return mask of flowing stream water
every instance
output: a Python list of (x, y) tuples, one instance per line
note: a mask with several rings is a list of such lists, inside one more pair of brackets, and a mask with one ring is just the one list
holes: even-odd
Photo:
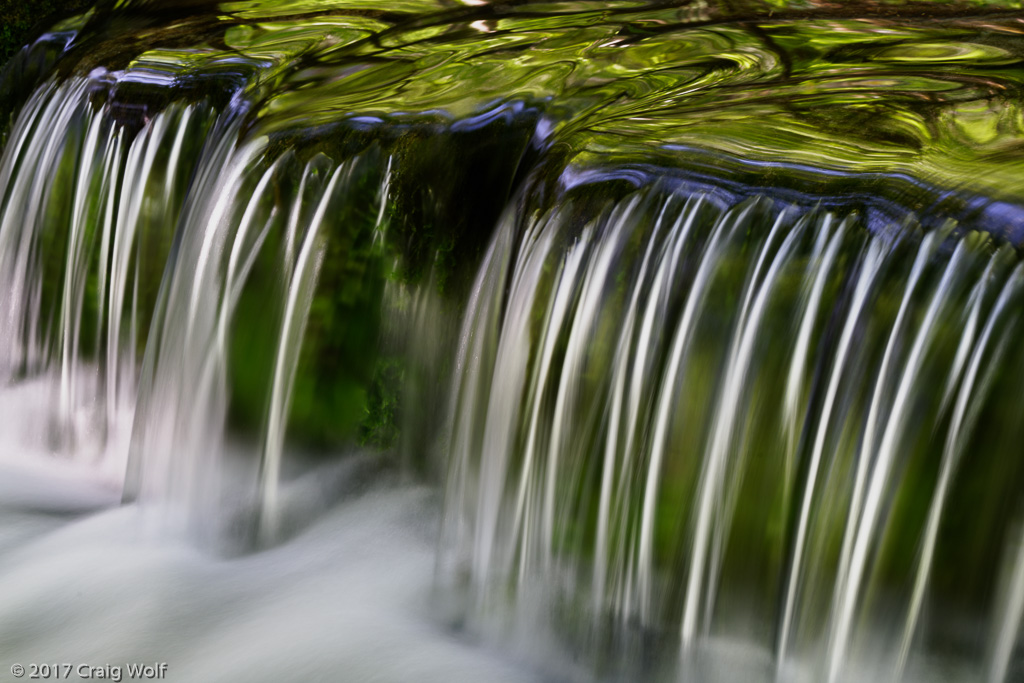
[(167, 664), (167, 680), (918, 681), (1024, 681), (1024, 260), (1024, 16), (1016, 2), (511, 2), (307, 0), (103, 0), (84, 15), (60, 18), (0, 69), (0, 673), (129, 680), (128, 664)]

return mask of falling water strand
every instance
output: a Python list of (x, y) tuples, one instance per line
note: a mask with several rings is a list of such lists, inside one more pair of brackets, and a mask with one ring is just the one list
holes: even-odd
[[(994, 643), (988, 667), (988, 680), (992, 683), (1001, 683), (1007, 679), (1011, 657), (1024, 620), (1024, 532), (1015, 540), (1016, 549), (1004, 591), (1005, 605), (1002, 609), (1001, 617), (994, 625)], [(1012, 544), (1008, 550), (1012, 553), (1014, 549)]]
[(302, 339), (322, 258), (322, 249), (317, 246), (319, 229), (342, 171), (341, 166), (333, 172), (302, 241), (302, 246), (290, 277), (279, 344), (276, 355), (262, 467), (262, 499), (263, 505), (260, 531), (265, 539), (272, 539), (278, 532), (277, 490), (280, 476), (281, 456), (284, 444), (284, 427)]

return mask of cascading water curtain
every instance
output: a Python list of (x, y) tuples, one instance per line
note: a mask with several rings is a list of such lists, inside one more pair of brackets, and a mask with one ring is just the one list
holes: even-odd
[[(779, 676), (836, 681), (854, 661), (859, 671), (899, 672), (936, 665), (950, 643), (991, 680), (1002, 680), (1020, 627), (1024, 573), (1018, 492), (1024, 480), (1018, 451), (1024, 427), (1015, 416), (1023, 370), (1024, 269), (1014, 249), (951, 224), (925, 233), (911, 219), (869, 232), (856, 215), (802, 209), (759, 198), (735, 203), (655, 187), (636, 192), (597, 212), (568, 204), (542, 214), (506, 216), (478, 274), (462, 332), (454, 393), (443, 565), (447, 576), (460, 577), (478, 609), (486, 613), (545, 594), (577, 608), (574, 626), (597, 640), (634, 630), (671, 635), (689, 667), (715, 642), (749, 638), (772, 654)], [(978, 627), (967, 636), (956, 628), (965, 618)]]
[[(276, 538), (280, 524), (278, 493), (289, 408), (306, 330), (322, 270), (328, 268), (336, 278), (339, 270), (359, 262), (350, 254), (360, 250), (371, 263), (382, 254), (383, 209), (378, 209), (374, 220), (354, 220), (344, 208), (358, 207), (367, 165), (356, 159), (339, 164), (319, 154), (301, 163), (291, 151), (272, 159), (266, 152), (266, 137), (225, 148), (223, 157), (201, 169), (197, 193), (183, 220), (175, 261), (165, 279), (165, 288), (143, 370), (127, 487), (128, 496), (175, 511), (164, 519), (174, 527), (188, 528), (217, 537), (227, 499), (239, 495), (254, 497), (256, 535), (265, 542)], [(258, 482), (252, 490), (235, 482), (236, 490), (225, 489), (221, 480), (222, 458), (213, 455), (229, 450), (224, 440), (230, 401), (238, 398), (238, 382), (231, 377), (231, 363), (239, 365), (237, 337), (256, 334), (272, 346), (267, 367), (240, 368), (266, 382), (255, 395), (240, 397), (259, 404)], [(240, 303), (258, 298), (256, 314), (249, 303), (249, 328), (238, 329)], [(379, 204), (386, 195), (386, 174), (376, 200)]]
[[(330, 353), (342, 331), (326, 328), (335, 312), (330, 304), (339, 294), (379, 310), (389, 162), (369, 153), (337, 162), (321, 153), (305, 153), (242, 130), (244, 106), (222, 113), (207, 102), (169, 104), (140, 118), (123, 117), (125, 105), (112, 99), (127, 78), (97, 70), (88, 76), (42, 85), (26, 103), (13, 125), (0, 165), (0, 382), (41, 378), (50, 393), (46, 431), (52, 449), (86, 463), (101, 459), (112, 486), (123, 487), (125, 499), (158, 503), (161, 527), (185, 528), (216, 537), (224, 502), (242, 496), (258, 511), (253, 525), (263, 542), (276, 539), (280, 522), (278, 490), (292, 396), (301, 357)], [(256, 451), (256, 483), (233, 481), (229, 493), (219, 475), (232, 398), (258, 427), (259, 442), (238, 448)], [(238, 337), (255, 338), (271, 351), (253, 368), (239, 354)], [(307, 343), (305, 330), (319, 295), (318, 346)], [(324, 292), (352, 274), (344, 289)], [(375, 333), (371, 320), (362, 320), (366, 336)], [(329, 274), (327, 286), (317, 289), (322, 270)]]
[(168, 257), (177, 221), (204, 136), (215, 116), (203, 105), (171, 105), (140, 129), (117, 120), (105, 101), (110, 84), (101, 72), (87, 78), (72, 78), (59, 85), (48, 83), (38, 89), (20, 112), (0, 161), (0, 269), (0, 380), (51, 373), (59, 378), (51, 436), (56, 446), (69, 452), (103, 449), (108, 432), (117, 431), (134, 404), (137, 359), (144, 347), (164, 263)]
[[(1020, 683), (1024, 676), (1024, 105), (1022, 0), (819, 1), (177, 0), (42, 0), (1, 11), (0, 126), (0, 670), (40, 678), (39, 665), (120, 681), (147, 670), (171, 680), (594, 681), (833, 683)], [(58, 5), (78, 16), (43, 16)]]

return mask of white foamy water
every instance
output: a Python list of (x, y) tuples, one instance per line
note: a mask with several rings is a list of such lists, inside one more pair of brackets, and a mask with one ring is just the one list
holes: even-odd
[(128, 426), (119, 423), (108, 442), (89, 441), (86, 429), (73, 458), (49, 447), (45, 435), (50, 413), (46, 407), (58, 385), (50, 379), (39, 378), (0, 389), (0, 680), (8, 680), (10, 666), (40, 664), (72, 664), (71, 680), (79, 680), (78, 665), (100, 668), (109, 680), (120, 666), (122, 679), (128, 680), (127, 663), (167, 663), (166, 681), (520, 681), (536, 679), (523, 665), (465, 640), (440, 619), (433, 589), (439, 504), (432, 488), (397, 484), (388, 467), (378, 465), (377, 456), (355, 455), (292, 481), (282, 489), (282, 504), (292, 535), (268, 550), (230, 555), (201, 548), (192, 540), (153, 531), (154, 508), (120, 504), (122, 483), (115, 471), (124, 467)]
[[(519, 681), (536, 679), (521, 666), (464, 640), (436, 619), (432, 591), (437, 511), (434, 493), (427, 488), (380, 484), (348, 494), (348, 501), (329, 508), (290, 540), (267, 551), (233, 557), (214, 557), (185, 542), (154, 540), (137, 505), (104, 507), (72, 513), (59, 511), (68, 503), (72, 476), (21, 475), (14, 481), (5, 465), (0, 513), (0, 656), (5, 672), (13, 664), (65, 663), (123, 667), (129, 663), (167, 663), (167, 681)], [(10, 482), (33, 486), (32, 507), (10, 502)], [(78, 501), (93, 490), (95, 504), (102, 505), (102, 483), (82, 478)], [(316, 485), (291, 492), (297, 500), (317, 495)]]

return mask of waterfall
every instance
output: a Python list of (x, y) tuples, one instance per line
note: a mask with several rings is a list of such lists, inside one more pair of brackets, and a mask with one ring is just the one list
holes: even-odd
[[(272, 538), (278, 525), (277, 494), (287, 413), (313, 297), (329, 241), (337, 252), (369, 241), (371, 261), (383, 256), (384, 192), (372, 200), (374, 220), (355, 218), (362, 202), (351, 196), (365, 179), (369, 166), (355, 158), (339, 164), (320, 153), (301, 163), (291, 149), (267, 155), (268, 137), (243, 138), (240, 111), (219, 112), (208, 103), (172, 104), (139, 122), (121, 121), (109, 97), (125, 78), (98, 70), (88, 77), (42, 85), (23, 108), (14, 125), (0, 168), (3, 202), (0, 250), (4, 324), (0, 347), (4, 380), (41, 375), (53, 377), (57, 390), (50, 440), (73, 457), (87, 451), (75, 443), (91, 434), (115, 478), (123, 476), (129, 446), (123, 432), (132, 430), (125, 497), (177, 506), (175, 526), (218, 512), (224, 492), (217, 481), (230, 393), (228, 361), (235, 311), (258, 260), (277, 259), (263, 280), (284, 278), (280, 286), (257, 284), (264, 299), (260, 332), (274, 348), (259, 455), (260, 534)], [(274, 191), (297, 180), (295, 193)]]
[[(382, 227), (379, 210), (376, 223), (346, 225), (339, 204), (356, 204), (353, 187), (360, 167), (356, 160), (337, 165), (321, 154), (300, 165), (291, 152), (272, 160), (266, 155), (267, 139), (259, 138), (237, 146), (226, 142), (199, 176), (202, 190), (184, 216), (174, 264), (165, 275), (165, 292), (153, 342), (143, 367), (143, 398), (137, 411), (129, 487), (132, 497), (177, 503), (186, 516), (182, 521), (220, 517), (224, 493), (219, 483), (221, 463), (213, 454), (223, 452), (230, 388), (231, 340), (236, 312), (254, 271), (261, 261), (276, 283), (256, 283), (263, 300), (256, 329), (245, 333), (261, 335), (272, 348), (264, 419), (260, 439), (259, 507), (258, 534), (274, 539), (279, 525), (278, 494), (285, 426), (311, 306), (330, 240), (338, 247), (357, 240), (380, 243), (373, 233)], [(270, 188), (298, 178), (296, 194), (275, 198)]]
[[(59, 378), (51, 439), (72, 454), (75, 442), (93, 431), (102, 434), (122, 428), (134, 405), (137, 355), (145, 345), (159, 280), (198, 151), (195, 140), (210, 126), (210, 110), (199, 105), (169, 106), (139, 131), (116, 121), (102, 102), (114, 79), (98, 71), (87, 78), (42, 85), (24, 106), (14, 125), (0, 165), (0, 221), (0, 272), (4, 323), (0, 343), (0, 372), (5, 380), (48, 372)], [(106, 454), (119, 461), (123, 467), (123, 454)]]
[[(182, 680), (415, 679), (851, 683), (867, 680), (1013, 683), (1024, 673), (1024, 391), (1024, 184), (1020, 16), (1010, 0), (920, 3), (718, 2), (603, 2), (272, 0), (101, 0), (78, 16), (50, 16), (48, 31), (0, 65), (0, 648), (1, 668), (75, 661), (112, 679), (121, 654), (165, 661)], [(0, 30), (0, 55), (16, 37), (14, 22)]]
[[(997, 407), (1010, 399), (1024, 358), (1012, 342), (1020, 332), (1024, 269), (1013, 249), (950, 224), (923, 232), (908, 214), (903, 223), (869, 231), (858, 216), (757, 198), (729, 204), (702, 194), (652, 186), (590, 211), (568, 206), (527, 215), (511, 212), (501, 225), (474, 285), (461, 336), (453, 402), (445, 548), (448, 571), (468, 582), (480, 610), (504, 608), (506, 596), (545, 593), (587, 608), (591, 638), (637, 625), (658, 632), (673, 632), (684, 658), (717, 639), (751, 636), (770, 652), (781, 670), (810, 665), (821, 680), (841, 680), (845, 667), (903, 671), (912, 654), (927, 653), (919, 617), (926, 602), (936, 632), (968, 595), (985, 595), (998, 580), (1000, 556), (1016, 567), (1015, 525), (993, 509), (962, 520), (965, 491), (977, 476), (1011, 499), (1018, 473), (993, 481), (990, 469), (1015, 459), (1015, 438), (1019, 425)], [(955, 569), (935, 557), (957, 555), (961, 533), (1000, 538), (1001, 555), (959, 559)], [(970, 616), (1011, 642), (1017, 627), (1002, 627), (990, 597), (972, 604)], [(990, 671), (1005, 671), (1007, 652), (996, 648), (988, 659)], [(874, 640), (895, 622), (892, 641)]]

